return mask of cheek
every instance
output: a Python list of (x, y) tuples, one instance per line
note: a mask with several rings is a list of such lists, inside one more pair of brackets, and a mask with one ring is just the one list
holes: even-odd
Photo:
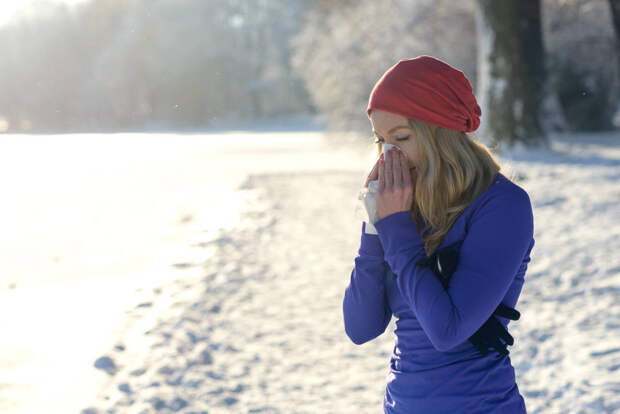
[(408, 162), (410, 163), (408, 164), (415, 164), (417, 159), (417, 154), (415, 150), (410, 148), (409, 147), (406, 152)]
[(414, 148), (415, 149), (412, 149), (408, 155), (408, 156), (412, 157), (410, 159), (416, 164), (419, 162), (420, 158), (420, 154), (418, 150)]

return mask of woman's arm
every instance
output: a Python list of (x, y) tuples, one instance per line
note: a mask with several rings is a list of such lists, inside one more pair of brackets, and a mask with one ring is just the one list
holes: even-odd
[(350, 282), (345, 291), (343, 302), (343, 310), (345, 331), (351, 340), (356, 344), (362, 344), (375, 338), (385, 331), (390, 321), (392, 313), (385, 297), (384, 275), (387, 271), (387, 264), (384, 259), (384, 253), (378, 235), (365, 233), (365, 221), (362, 226), (361, 244), (355, 262), (355, 266), (351, 273)]
[(426, 257), (423, 243), (409, 211), (396, 212), (374, 223), (385, 253), (385, 258), (393, 272), (397, 275), (396, 283), (404, 299), (413, 311), (432, 344), (439, 351), (446, 351), (464, 342), (482, 326), (503, 299), (522, 263), (533, 236), (533, 217), (529, 196), (521, 189), (509, 189), (492, 195), (480, 205), (471, 218), (469, 229), (461, 247), (458, 264), (446, 291), (428, 267), (415, 265), (417, 261)]

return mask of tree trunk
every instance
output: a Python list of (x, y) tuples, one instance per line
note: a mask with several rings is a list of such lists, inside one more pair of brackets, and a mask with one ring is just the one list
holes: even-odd
[(609, 0), (610, 5), (612, 14), (613, 24), (615, 30), (617, 43), (616, 41), (617, 52), (618, 50), (620, 53), (620, 0)]
[(540, 0), (504, 0), (500, 2), (489, 0), (477, 0), (478, 4), (476, 20), (478, 40), (478, 95), (481, 101), (482, 113), (480, 135), (494, 148), (506, 145), (511, 147), (519, 143), (529, 147), (550, 145), (541, 123), (542, 106), (545, 92), (545, 71), (541, 21)]
[(615, 83), (620, 86), (620, 0), (609, 0), (612, 16), (613, 24), (616, 36), (616, 65), (617, 63), (616, 71), (618, 78)]

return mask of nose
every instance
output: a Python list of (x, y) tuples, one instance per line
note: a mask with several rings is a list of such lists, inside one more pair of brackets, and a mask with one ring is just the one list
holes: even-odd
[(402, 153), (407, 159), (407, 156), (404, 150), (403, 150), (399, 147), (398, 146), (393, 144), (392, 144), (387, 143), (383, 144), (383, 153), (385, 158), (385, 153), (391, 149), (394, 148)]
[(393, 144), (385, 143), (383, 145), (383, 153), (385, 157), (385, 153), (391, 149), (391, 148), (396, 147), (397, 149), (401, 149), (400, 148)]

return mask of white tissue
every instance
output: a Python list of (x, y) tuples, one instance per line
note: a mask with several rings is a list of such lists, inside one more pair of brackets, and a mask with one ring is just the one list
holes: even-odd
[(385, 156), (386, 151), (392, 148), (392, 147), (396, 147), (397, 149), (401, 149), (400, 148), (392, 144), (386, 143), (384, 144), (383, 145), (383, 152), (384, 156)]
[[(379, 181), (377, 180), (371, 180), (368, 184), (368, 188), (361, 188), (358, 198), (363, 204), (366, 213), (363, 217), (363, 219), (366, 223), (365, 229), (365, 233), (379, 235), (373, 224), (377, 222), (376, 200)], [(385, 157), (386, 151), (393, 147), (400, 148), (392, 144), (385, 143), (387, 144), (383, 144), (383, 156)]]

